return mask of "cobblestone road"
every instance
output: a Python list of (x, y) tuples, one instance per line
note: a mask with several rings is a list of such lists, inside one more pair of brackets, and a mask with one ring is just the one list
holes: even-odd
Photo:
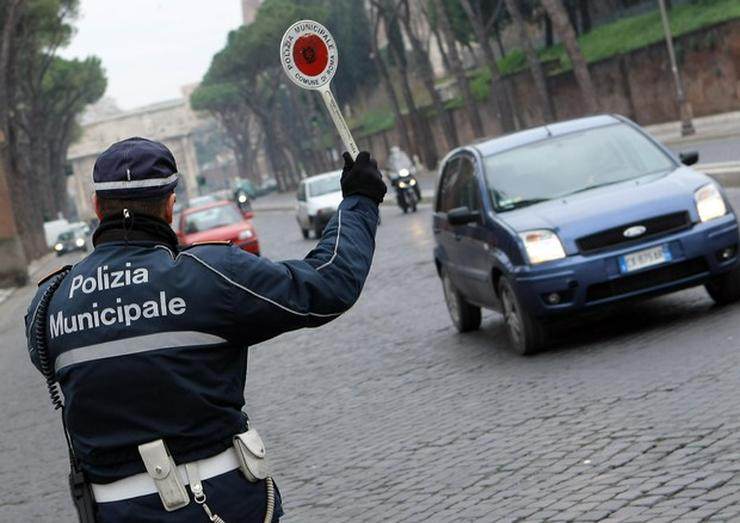
[[(279, 486), (285, 496), (286, 522), (429, 521), (703, 521), (740, 520), (740, 306), (716, 308), (700, 288), (634, 305), (562, 328), (554, 349), (531, 358), (520, 358), (506, 349), (504, 327), (496, 314), (487, 314), (481, 331), (459, 336), (450, 325), (431, 258), (430, 209), (405, 217), (392, 207), (384, 211), (375, 264), (360, 302), (348, 314), (324, 328), (291, 333), (252, 349), (246, 393), (249, 413), (266, 439)], [(49, 408), (41, 380), (28, 364), (20, 324), (22, 307), (33, 291), (24, 287), (0, 306), (0, 356), (2, 409), (0, 521), (73, 521), (65, 490), (66, 464), (59, 422)], [(256, 219), (266, 255), (277, 258), (301, 256), (310, 249), (289, 213), (264, 213)], [(740, 193), (732, 193), (737, 207)]]

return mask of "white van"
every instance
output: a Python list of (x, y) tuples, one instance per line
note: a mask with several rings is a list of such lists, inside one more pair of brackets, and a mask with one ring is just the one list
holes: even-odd
[(342, 171), (333, 171), (309, 177), (300, 182), (297, 192), (297, 220), (304, 238), (308, 239), (311, 229), (317, 238), (321, 235), (325, 226), (335, 213), (342, 200), (342, 195), (340, 181)]

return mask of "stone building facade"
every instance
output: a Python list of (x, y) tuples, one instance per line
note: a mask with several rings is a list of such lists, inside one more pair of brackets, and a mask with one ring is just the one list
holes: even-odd
[(198, 128), (207, 124), (205, 117), (192, 111), (189, 104), (189, 95), (192, 89), (184, 88), (183, 98), (159, 103), (103, 117), (83, 124), (83, 133), (80, 139), (70, 147), (68, 154), (68, 162), (71, 166), (73, 174), (68, 180), (68, 190), (76, 205), (80, 219), (89, 219), (95, 215), (91, 204), (92, 192), (92, 170), (96, 157), (114, 142), (133, 136), (140, 136), (160, 141), (170, 148), (176, 159), (181, 177), (178, 192), (184, 192), (190, 196), (197, 195), (197, 178), (200, 174), (194, 143), (194, 136)]

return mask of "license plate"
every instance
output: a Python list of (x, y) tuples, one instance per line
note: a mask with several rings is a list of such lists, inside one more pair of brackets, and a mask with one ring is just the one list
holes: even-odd
[(656, 247), (621, 256), (619, 260), (620, 269), (622, 273), (626, 273), (661, 264), (671, 261), (671, 254), (669, 249), (664, 245)]

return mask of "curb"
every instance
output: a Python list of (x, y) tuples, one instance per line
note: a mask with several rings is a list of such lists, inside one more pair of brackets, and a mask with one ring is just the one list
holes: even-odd
[[(264, 205), (266, 206), (253, 205), (252, 210), (255, 212), (276, 212), (295, 211), (296, 209), (295, 205), (279, 204), (274, 205)], [(433, 202), (434, 196), (434, 191), (423, 191), (421, 200), (420, 200), (419, 204), (429, 204)], [(380, 206), (396, 206), (395, 197), (389, 199), (387, 194), (386, 198)]]
[(740, 131), (736, 129), (720, 132), (693, 135), (684, 137), (680, 136), (676, 137), (668, 137), (664, 138), (657, 134), (651, 135), (666, 146), (688, 146), (701, 143), (737, 137), (740, 138)]

